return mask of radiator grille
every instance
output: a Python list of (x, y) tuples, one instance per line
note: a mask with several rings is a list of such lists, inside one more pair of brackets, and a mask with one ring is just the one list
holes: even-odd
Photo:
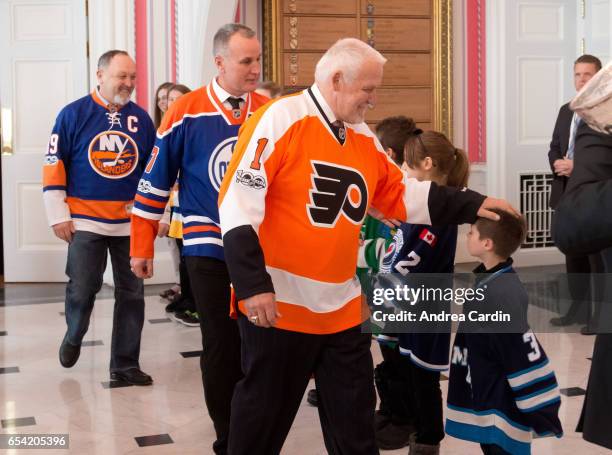
[(551, 234), (551, 223), (553, 210), (548, 207), (548, 203), (550, 196), (552, 179), (554, 179), (551, 173), (538, 173), (520, 174), (520, 209), (526, 218), (527, 228), (527, 235), (522, 248), (537, 248), (554, 247)]

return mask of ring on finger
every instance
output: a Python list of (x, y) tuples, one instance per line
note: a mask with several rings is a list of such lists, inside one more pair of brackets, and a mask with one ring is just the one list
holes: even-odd
[(259, 319), (259, 317), (255, 315), (256, 316), (253, 316), (249, 317), (249, 319), (253, 324), (257, 324)]

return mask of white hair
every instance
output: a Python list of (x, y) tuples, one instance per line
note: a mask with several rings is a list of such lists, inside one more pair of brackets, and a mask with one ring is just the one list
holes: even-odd
[(325, 84), (330, 77), (337, 72), (341, 72), (346, 82), (351, 83), (355, 78), (359, 70), (364, 63), (369, 60), (384, 64), (387, 60), (382, 54), (364, 42), (354, 38), (344, 38), (339, 40), (328, 49), (318, 62), (315, 69), (315, 82), (318, 84)]

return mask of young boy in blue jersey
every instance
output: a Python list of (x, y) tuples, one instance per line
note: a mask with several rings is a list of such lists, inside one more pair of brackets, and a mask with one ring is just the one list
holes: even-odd
[[(410, 445), (410, 454), (439, 454), (439, 443), (444, 438), (440, 373), (448, 369), (450, 338), (450, 327), (438, 327), (435, 333), (403, 333), (395, 335), (385, 334), (378, 336), (384, 361), (376, 370), (376, 382), (382, 405), (376, 415), (376, 437), (379, 448), (390, 450)], [(405, 275), (417, 273), (439, 273), (448, 274), (451, 288), (457, 237), (457, 226), (436, 227), (403, 223), (397, 231), (382, 261), (381, 272)], [(405, 145), (403, 168), (409, 176), (418, 180), (429, 180), (443, 186), (466, 187), (469, 175), (469, 162), (465, 152), (454, 147), (444, 135), (437, 132), (416, 130), (408, 138)]]
[[(492, 313), (498, 309), (512, 316), (512, 326), (505, 330), (503, 326), (479, 322), (461, 322), (453, 345), (447, 405), (446, 433), (457, 438), (480, 443), (483, 453), (487, 455), (509, 454), (516, 455), (530, 454), (532, 435), (562, 437), (562, 427), (558, 417), (560, 398), (556, 378), (546, 354), (527, 322), (528, 295), (513, 268), (511, 256), (523, 241), (526, 229), (524, 219), (497, 212), (501, 219), (495, 223), (479, 218), (467, 235), (468, 252), (482, 262), (474, 271), (476, 275), (476, 288), (483, 291), (485, 298), (482, 302), (464, 306), (464, 314), (476, 309)], [(518, 333), (502, 333), (510, 330)]]

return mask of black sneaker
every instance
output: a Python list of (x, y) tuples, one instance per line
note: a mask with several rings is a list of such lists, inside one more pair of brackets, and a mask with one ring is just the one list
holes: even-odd
[(181, 294), (177, 294), (171, 299), (169, 304), (165, 307), (165, 311), (169, 313), (182, 312), (186, 310), (190, 309), (191, 303), (188, 299), (184, 298)]
[(415, 429), (413, 425), (409, 424), (405, 425), (398, 425), (391, 422), (386, 425), (379, 430), (376, 431), (376, 442), (380, 450), (397, 450), (409, 446), (413, 433), (415, 433)]
[(175, 295), (180, 294), (180, 287), (178, 287), (175, 291), (174, 286), (170, 288), (163, 291), (159, 293), (159, 296), (164, 299), (171, 300)]
[(192, 327), (200, 327), (200, 321), (198, 313), (187, 310), (179, 313), (177, 311), (174, 315), (175, 320), (180, 323), (187, 326)]

